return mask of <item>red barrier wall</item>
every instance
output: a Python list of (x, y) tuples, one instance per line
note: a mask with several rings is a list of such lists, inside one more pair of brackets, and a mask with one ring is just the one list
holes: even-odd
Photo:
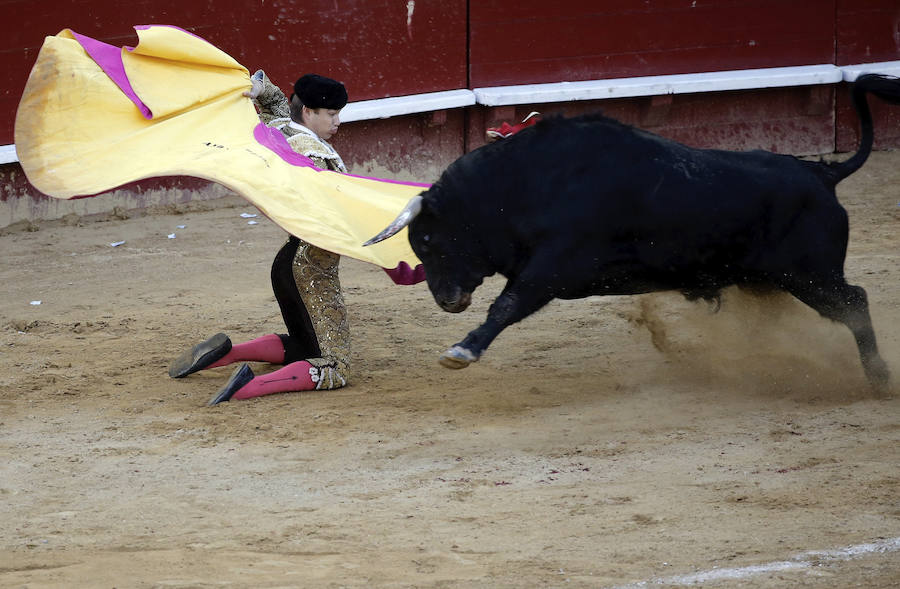
[(889, 61), (900, 59), (900, 4), (895, 0), (838, 0), (836, 10), (836, 24), (835, 33), (836, 53), (835, 64), (840, 65)]
[(470, 6), (470, 82), (473, 87), (582, 80), (826, 63), (833, 63), (835, 0), (818, 0), (812, 10), (808, 0), (663, 0), (650, 3), (627, 0), (572, 0), (563, 6), (541, 0), (524, 0), (519, 2), (472, 2)]

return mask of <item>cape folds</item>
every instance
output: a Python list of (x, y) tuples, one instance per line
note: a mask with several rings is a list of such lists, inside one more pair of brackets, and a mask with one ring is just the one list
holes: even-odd
[(405, 237), (363, 249), (362, 242), (388, 224), (403, 208), (408, 200), (429, 185), (341, 174), (316, 168), (311, 160), (293, 151), (281, 133), (260, 123), (251, 100), (241, 94), (251, 87), (248, 70), (221, 50), (197, 36), (174, 26), (149, 25), (135, 27), (139, 40), (138, 46), (119, 48), (67, 30), (46, 38), (27, 82), (15, 117), (15, 144), (21, 164), (30, 182), (41, 192), (62, 199), (95, 195), (133, 181), (151, 177), (183, 175), (207, 179), (224, 185), (241, 195), (286, 231), (324, 249), (382, 266), (397, 283), (408, 284), (423, 280), (421, 268)]

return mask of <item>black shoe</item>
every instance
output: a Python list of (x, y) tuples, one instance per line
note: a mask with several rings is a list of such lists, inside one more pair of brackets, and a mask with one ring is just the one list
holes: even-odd
[(254, 375), (248, 363), (243, 363), (233, 371), (229, 379), (225, 385), (207, 404), (207, 406), (212, 406), (222, 402), (229, 401), (234, 394), (253, 379)]
[(168, 371), (169, 376), (173, 378), (181, 378), (207, 367), (226, 355), (232, 349), (232, 341), (223, 333), (218, 333), (183, 353), (170, 364)]

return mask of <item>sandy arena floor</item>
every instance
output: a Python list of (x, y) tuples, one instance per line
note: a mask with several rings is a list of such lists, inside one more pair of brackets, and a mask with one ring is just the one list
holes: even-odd
[(354, 332), (355, 382), (341, 391), (281, 395), (205, 408), (232, 369), (218, 368), (176, 381), (166, 375), (167, 364), (181, 349), (220, 330), (239, 341), (282, 329), (268, 281), (269, 264), (285, 235), (263, 217), (253, 226), (239, 214), (256, 212), (238, 198), (140, 215), (58, 221), (0, 231), (0, 586), (13, 588), (412, 587), (642, 587), (649, 586), (879, 588), (900, 586), (900, 184), (900, 152), (879, 152), (839, 189), (853, 223), (847, 277), (867, 289), (881, 349), (894, 374), (893, 395), (875, 398), (867, 388), (851, 335), (787, 296), (756, 297), (728, 290), (720, 313), (670, 294), (558, 302), (502, 334), (479, 363), (461, 372), (438, 366), (438, 354), (480, 322), (501, 281), (492, 279), (477, 294), (472, 310), (455, 316), (439, 311), (424, 286), (397, 287), (377, 268), (346, 259), (342, 272)]

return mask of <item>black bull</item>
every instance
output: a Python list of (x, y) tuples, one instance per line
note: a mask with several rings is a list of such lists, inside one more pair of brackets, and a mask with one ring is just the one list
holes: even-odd
[(507, 139), (477, 149), (454, 161), (431, 188), (414, 198), (395, 222), (366, 245), (385, 239), (408, 225), (410, 244), (424, 266), (428, 285), (437, 303), (446, 311), (462, 312), (485, 277), (499, 272), (509, 281), (490, 307), (486, 321), (441, 356), (441, 364), (457, 369), (476, 361), (502, 330), (532, 314), (554, 298), (573, 299), (594, 295), (618, 295), (677, 289), (689, 298), (717, 299), (721, 289), (730, 285), (769, 286), (787, 291), (825, 317), (845, 324), (855, 336), (865, 373), (873, 387), (886, 389), (889, 376), (886, 364), (879, 355), (864, 289), (845, 282), (844, 266), (848, 237), (848, 216), (835, 195), (835, 185), (858, 169), (872, 152), (873, 128), (866, 93), (900, 104), (900, 80), (868, 74), (853, 84), (853, 101), (862, 126), (858, 153), (842, 163), (813, 162), (763, 151), (741, 152), (694, 149), (598, 115), (548, 119)]

